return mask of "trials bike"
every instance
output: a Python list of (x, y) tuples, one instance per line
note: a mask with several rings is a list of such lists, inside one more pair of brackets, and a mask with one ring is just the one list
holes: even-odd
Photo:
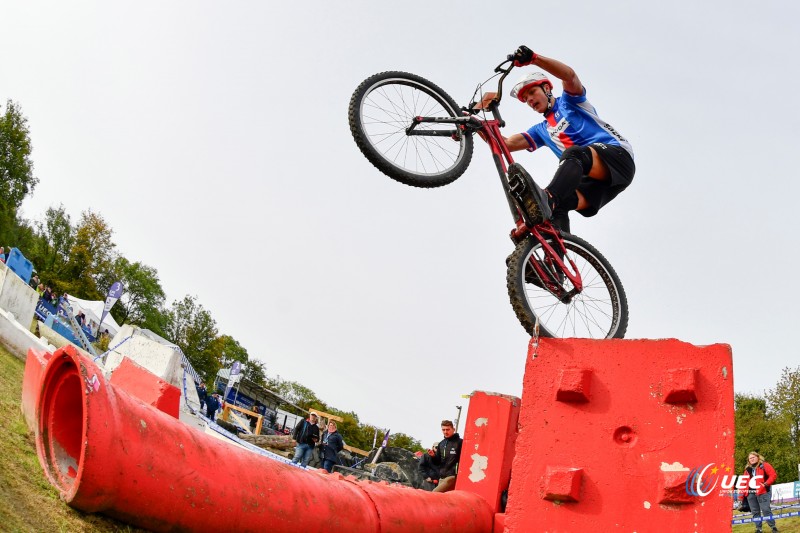
[[(549, 221), (531, 215), (530, 205), (532, 178), (513, 158), (499, 130), (505, 125), (499, 111), (503, 82), (514, 67), (514, 55), (509, 55), (506, 60), (496, 67), (493, 76), (478, 86), (468, 106), (459, 108), (453, 99), (437, 85), (418, 75), (396, 71), (382, 72), (369, 77), (357, 87), (349, 103), (349, 124), (354, 140), (366, 158), (377, 168), (390, 177), (406, 185), (428, 188), (449, 184), (462, 175), (470, 164), (473, 150), (473, 134), (478, 133), (490, 148), (515, 224), (510, 235), (516, 247), (507, 260), (507, 290), (516, 316), (529, 334), (550, 337), (623, 338), (628, 324), (628, 306), (624, 289), (613, 267), (592, 245), (577, 236), (557, 230)], [(497, 92), (483, 93), (483, 86), (498, 76)]]

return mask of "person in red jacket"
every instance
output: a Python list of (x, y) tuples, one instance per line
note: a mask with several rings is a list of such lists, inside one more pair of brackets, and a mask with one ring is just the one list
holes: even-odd
[(748, 479), (747, 489), (741, 499), (747, 498), (754, 519), (762, 518), (755, 523), (757, 533), (762, 531), (762, 519), (771, 527), (773, 533), (778, 531), (770, 509), (771, 487), (777, 480), (777, 473), (771, 465), (764, 461), (764, 457), (754, 451), (749, 453), (745, 470), (743, 477)]

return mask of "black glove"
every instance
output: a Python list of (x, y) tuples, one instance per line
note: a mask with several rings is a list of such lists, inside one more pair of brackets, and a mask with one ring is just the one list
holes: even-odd
[(524, 45), (521, 45), (515, 52), (513, 56), (514, 58), (514, 66), (519, 67), (530, 65), (537, 58), (537, 54), (532, 51), (531, 49)]

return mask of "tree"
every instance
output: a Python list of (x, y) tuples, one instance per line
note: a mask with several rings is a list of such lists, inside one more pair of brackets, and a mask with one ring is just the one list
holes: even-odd
[(123, 282), (124, 291), (117, 304), (112, 309), (112, 314), (119, 324), (129, 323), (141, 326), (147, 322), (148, 317), (152, 316), (156, 310), (162, 308), (165, 298), (165, 294), (160, 284), (156, 269), (138, 262), (133, 263), (121, 256), (116, 258), (112, 270), (114, 279)]
[(266, 371), (265, 364), (261, 361), (257, 359), (250, 359), (245, 368), (245, 378), (254, 383), (262, 387), (266, 387)]
[(797, 471), (797, 467), (792, 458), (793, 452), (790, 438), (788, 425), (785, 421), (770, 414), (767, 399), (763, 397), (743, 394), (736, 394), (734, 399), (735, 411), (735, 466), (739, 473), (743, 471), (748, 453), (754, 450), (766, 457), (767, 461), (775, 467), (780, 477), (786, 480), (785, 476), (789, 476), (793, 479)]
[(395, 447), (404, 448), (411, 451), (422, 451), (423, 449), (419, 441), (403, 433), (395, 433), (390, 436), (390, 441), (391, 445)]
[(783, 421), (788, 428), (791, 446), (789, 456), (795, 467), (794, 473), (797, 474), (797, 466), (800, 462), (800, 367), (793, 369), (787, 367), (783, 369), (782, 374), (775, 388), (767, 392), (766, 396), (769, 403), (769, 413), (774, 419)]
[(212, 343), (217, 336), (217, 330), (216, 323), (209, 313), (196, 301), (196, 297), (186, 295), (183, 300), (174, 302), (169, 310), (165, 312), (163, 330), (166, 338), (180, 347), (192, 365), (207, 381), (211, 382), (222, 366), (218, 356), (211, 349)]
[(5, 112), (0, 117), (0, 242), (6, 242), (16, 241), (17, 218), (17, 212), (24, 198), (33, 191), (39, 180), (33, 176), (33, 164), (31, 160), (32, 146), (30, 139), (27, 118), (23, 115), (20, 106), (9, 99), (6, 104)]
[(113, 232), (100, 215), (89, 210), (82, 213), (80, 221), (76, 229), (74, 242), (70, 250), (68, 261), (65, 269), (67, 277), (58, 289), (74, 294), (78, 297), (93, 300), (99, 300), (105, 298), (105, 292), (115, 280), (111, 280), (113, 263), (116, 258), (114, 249), (116, 245), (111, 241)]
[(75, 229), (72, 225), (70, 217), (62, 204), (56, 208), (51, 207), (46, 210), (44, 221), (35, 222), (35, 235), (33, 248), (28, 251), (31, 260), (36, 266), (42, 280), (48, 282), (62, 280), (66, 274), (65, 270), (75, 238)]
[(267, 378), (266, 388), (276, 393), (292, 403), (303, 409), (308, 409), (314, 407), (324, 410), (328, 407), (320, 400), (312, 390), (304, 386), (298, 382), (285, 380), (278, 377), (273, 379)]
[(219, 359), (220, 363), (223, 368), (229, 368), (236, 360), (246, 366), (249, 360), (249, 355), (246, 349), (241, 346), (239, 342), (229, 335), (222, 335), (215, 338), (210, 344), (210, 348), (216, 355)]

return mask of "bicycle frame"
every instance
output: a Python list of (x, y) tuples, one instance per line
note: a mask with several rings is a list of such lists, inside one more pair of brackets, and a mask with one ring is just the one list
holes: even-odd
[[(502, 95), (502, 85), (504, 80), (514, 67), (513, 60), (510, 58), (494, 68), (496, 73), (501, 73), (496, 93), (487, 93), (481, 102), (471, 102), (469, 106), (461, 109), (466, 115), (461, 117), (415, 117), (412, 123), (406, 130), (408, 136), (448, 136), (457, 139), (462, 135), (477, 133), (487, 144), (492, 154), (515, 225), (510, 234), (512, 241), (516, 244), (530, 234), (541, 244), (545, 257), (544, 262), (552, 264), (550, 268), (541, 261), (531, 259), (531, 265), (548, 290), (565, 303), (569, 302), (573, 296), (581, 292), (583, 288), (582, 278), (573, 260), (567, 258), (571, 266), (567, 266), (562, 258), (566, 258), (566, 249), (559, 231), (547, 220), (529, 228), (525, 222), (523, 213), (511, 193), (508, 181), (508, 168), (515, 162), (500, 129), (506, 125), (499, 112), (499, 105)], [(417, 130), (416, 126), (423, 123), (455, 124), (456, 130)], [(573, 289), (567, 292), (552, 271), (553, 267), (564, 274), (573, 285)], [(478, 118), (476, 114), (483, 111), (489, 111), (493, 118), (489, 119)], [(507, 63), (511, 64), (504, 68)]]

